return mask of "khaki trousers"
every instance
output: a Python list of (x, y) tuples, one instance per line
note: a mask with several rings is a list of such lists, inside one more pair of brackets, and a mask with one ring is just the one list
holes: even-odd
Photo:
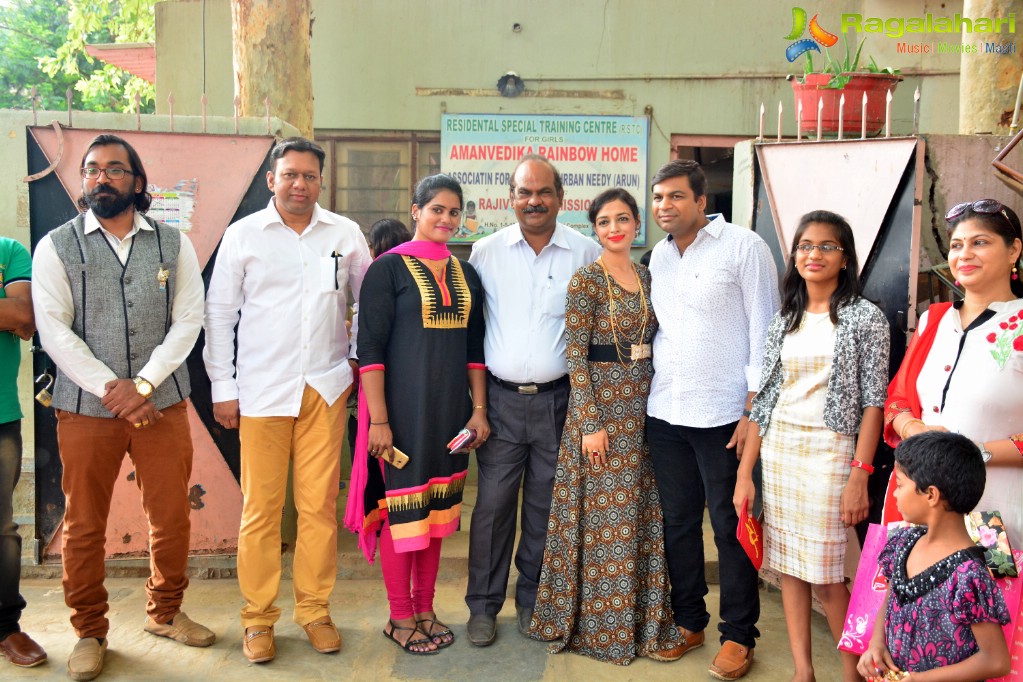
[(281, 521), (287, 486), (289, 461), (293, 461), (293, 489), (298, 518), (298, 536), (293, 567), (294, 621), (303, 626), (329, 613), (329, 599), (336, 580), (337, 523), (336, 508), (340, 470), (340, 455), (344, 433), (347, 391), (330, 407), (315, 390), (306, 384), (298, 417), (240, 417), (242, 513), (238, 553), (238, 580), (245, 603), (241, 613), (243, 627), (274, 624), (280, 618), (280, 610), (274, 603), (279, 593), (281, 570)]
[(159, 623), (167, 623), (178, 613), (188, 581), (185, 575), (190, 533), (188, 483), (191, 472), (193, 452), (185, 401), (161, 410), (164, 417), (148, 428), (136, 429), (125, 419), (93, 417), (57, 410), (57, 437), (63, 467), (62, 486), (66, 501), (62, 540), (63, 584), (66, 605), (72, 609), (71, 622), (78, 637), (106, 637), (109, 627), (106, 617), (108, 594), (104, 587), (106, 527), (115, 483), (126, 451), (135, 466), (135, 480), (141, 492), (142, 504), (149, 523), (151, 574), (146, 584), (148, 599), (147, 614)]

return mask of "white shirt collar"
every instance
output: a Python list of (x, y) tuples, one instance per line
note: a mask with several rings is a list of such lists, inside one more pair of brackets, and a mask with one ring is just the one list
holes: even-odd
[[(83, 230), (86, 235), (100, 229), (109, 234), (109, 233), (102, 225), (91, 209), (85, 213)], [(141, 230), (153, 231), (153, 228), (138, 211), (133, 211), (133, 228), (124, 238), (132, 236)]]
[(701, 229), (714, 238), (719, 238), (726, 224), (722, 213), (708, 215), (707, 217), (710, 222)]
[[(318, 223), (335, 223), (333, 215), (321, 208), (318, 203), (313, 205), (313, 212), (306, 230), (313, 227)], [(286, 225), (284, 222), (277, 209), (273, 198), (271, 198), (268, 204), (265, 220), (261, 226), (264, 229), (272, 225)]]
[[(571, 247), (565, 234), (565, 230), (572, 229), (558, 222), (548, 245), (552, 245), (565, 250), (571, 250)], [(501, 231), (505, 234), (507, 246), (511, 246), (519, 242), (526, 242), (519, 223), (515, 223), (506, 227)]]
[[(711, 214), (706, 216), (710, 222), (699, 230), (699, 233), (705, 233), (710, 236), (715, 238), (719, 238), (726, 223), (721, 213), (716, 214)], [(673, 236), (669, 234), (665, 240), (669, 242), (675, 241)]]
[[(1023, 304), (1023, 298), (1019, 298), (1006, 301), (996, 301), (989, 303), (987, 309), (994, 311), (996, 313), (1003, 313), (1007, 310), (1014, 310), (1021, 307)], [(957, 310), (961, 309), (964, 302), (962, 299), (954, 302), (953, 307)]]

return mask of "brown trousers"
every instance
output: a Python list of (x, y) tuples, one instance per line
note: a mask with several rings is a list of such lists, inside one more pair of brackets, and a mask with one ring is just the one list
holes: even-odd
[(135, 480), (141, 492), (143, 508), (149, 521), (151, 574), (146, 584), (148, 599), (147, 614), (159, 623), (167, 623), (178, 613), (188, 581), (185, 574), (190, 532), (188, 488), (193, 452), (185, 401), (162, 410), (164, 417), (148, 428), (136, 429), (125, 419), (90, 417), (60, 410), (56, 412), (58, 445), (63, 466), (62, 486), (66, 499), (62, 544), (64, 602), (72, 609), (71, 622), (79, 638), (91, 637), (104, 638), (108, 631), (108, 594), (103, 584), (105, 575), (105, 535), (113, 490), (126, 451), (135, 466)]

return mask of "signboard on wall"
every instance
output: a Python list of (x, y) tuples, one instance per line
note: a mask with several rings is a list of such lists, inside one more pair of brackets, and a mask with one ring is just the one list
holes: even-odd
[(539, 154), (549, 159), (561, 173), (565, 194), (558, 220), (590, 236), (592, 232), (587, 215), (591, 200), (605, 189), (619, 186), (629, 190), (636, 197), (643, 225), (634, 245), (640, 246), (646, 243), (647, 169), (649, 121), (646, 117), (605, 116), (457, 114), (442, 116), (441, 139), (441, 171), (456, 178), (462, 184), (465, 203), (461, 226), (452, 243), (470, 243), (516, 221), (508, 189), (511, 175), (519, 159), (526, 154)]

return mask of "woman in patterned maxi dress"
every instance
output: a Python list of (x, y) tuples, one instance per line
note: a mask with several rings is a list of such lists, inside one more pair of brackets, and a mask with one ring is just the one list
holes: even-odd
[(639, 227), (637, 203), (624, 189), (611, 189), (597, 197), (591, 206), (590, 219), (605, 249), (599, 260), (577, 271), (569, 284), (566, 320), (567, 349), (571, 394), (558, 462), (546, 545), (531, 633), (534, 639), (559, 642), (551, 647), (552, 653), (567, 650), (622, 666), (643, 655), (665, 660), (657, 654), (679, 647), (681, 634), (674, 625), (664, 553), (661, 507), (644, 435), (646, 404), (653, 370), (649, 350), (657, 323), (649, 303), (650, 271), (629, 261), (629, 249)]

